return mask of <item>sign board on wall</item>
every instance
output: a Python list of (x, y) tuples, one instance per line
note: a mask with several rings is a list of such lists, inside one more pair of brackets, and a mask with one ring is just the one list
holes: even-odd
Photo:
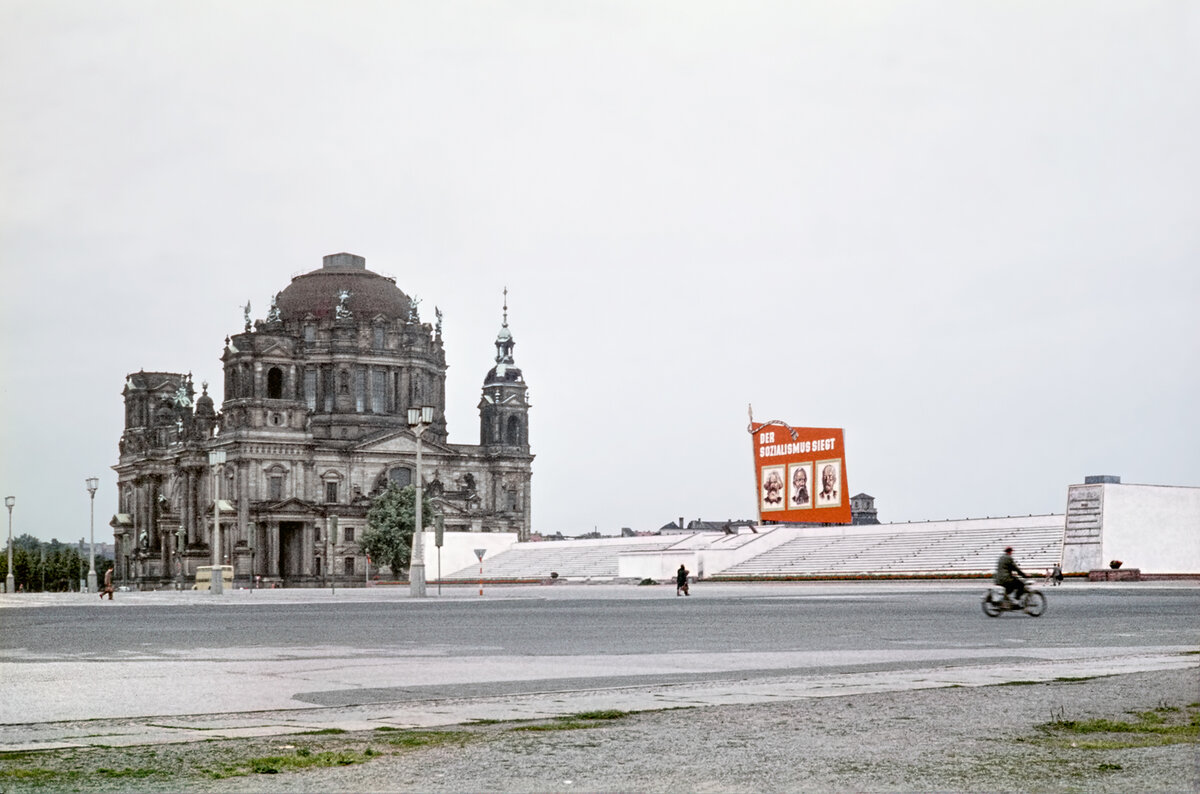
[(847, 482), (843, 430), (839, 428), (790, 427), (778, 420), (764, 424), (749, 426), (753, 437), (758, 508), (760, 521), (789, 522), (851, 523), (852, 519)]

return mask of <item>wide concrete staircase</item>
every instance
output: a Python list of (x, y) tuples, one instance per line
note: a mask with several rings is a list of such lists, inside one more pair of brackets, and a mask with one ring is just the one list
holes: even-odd
[[(746, 579), (895, 576), (981, 575), (991, 573), (1004, 547), (1012, 544), (1018, 564), (1032, 576), (1048, 571), (1062, 557), (1064, 532), (1061, 516), (1033, 516), (1022, 519), (989, 519), (954, 521), (936, 524), (907, 524), (844, 528), (761, 527), (757, 534), (724, 535), (711, 533), (519, 543), (484, 560), (483, 577), (489, 581), (612, 581), (618, 579), (622, 554), (643, 558), (668, 549), (671, 556), (670, 572), (678, 562), (687, 562), (691, 570), (703, 570), (706, 579)], [(442, 576), (442, 582), (470, 582), (480, 579), (479, 566), (474, 564)]]
[(1061, 559), (1064, 532), (1061, 524), (1041, 526), (969, 528), (864, 532), (844, 535), (801, 535), (762, 554), (710, 575), (711, 579), (804, 576), (819, 576), (979, 574), (991, 572), (1005, 546), (1012, 545), (1019, 565), (1030, 574), (1048, 569)]

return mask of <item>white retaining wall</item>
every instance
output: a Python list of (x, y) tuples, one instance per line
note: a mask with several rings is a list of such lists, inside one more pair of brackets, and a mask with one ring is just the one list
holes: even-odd
[(772, 531), (773, 527), (761, 527), (757, 534), (744, 528), (737, 534), (699, 533), (679, 536), (679, 542), (666, 549), (621, 552), (618, 558), (618, 578), (640, 580), (648, 578), (658, 580), (673, 579), (680, 564), (684, 564), (694, 577), (699, 578), (722, 571), (740, 562), (770, 550), (790, 539), (788, 533)]
[[(447, 575), (473, 565), (478, 567), (479, 561), (474, 549), (486, 549), (483, 563), (486, 576), (488, 558), (493, 557), (517, 543), (517, 533), (509, 533), (444, 532), (441, 554), (441, 574)], [(438, 549), (434, 546), (435, 539), (434, 532), (426, 530), (424, 534), (424, 556), (426, 581), (435, 581), (438, 576)]]
[(1123, 561), (1123, 567), (1138, 568), (1144, 573), (1200, 573), (1200, 488), (1126, 484), (1104, 484), (1100, 558), (1094, 568), (1107, 568), (1110, 560), (1117, 559)]

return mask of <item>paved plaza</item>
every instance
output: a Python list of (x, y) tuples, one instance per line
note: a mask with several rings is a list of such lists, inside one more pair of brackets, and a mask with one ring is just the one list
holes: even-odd
[(669, 586), (600, 585), (500, 586), (446, 587), (424, 599), (411, 599), (404, 587), (339, 590), (237, 590), (218, 596), (193, 592), (118, 593), (113, 603), (82, 594), (0, 596), (0, 672), (7, 693), (0, 708), (0, 751), (185, 742), (205, 738), (281, 735), (333, 728), (347, 731), (456, 725), (475, 720), (515, 720), (609, 709), (628, 711), (780, 703), (819, 698), (1195, 669), (1200, 648), (1200, 589), (1193, 583), (1073, 583), (1047, 590), (1051, 607), (1041, 619), (1015, 614), (989, 620), (978, 609), (984, 582), (911, 582), (699, 584), (683, 599)]

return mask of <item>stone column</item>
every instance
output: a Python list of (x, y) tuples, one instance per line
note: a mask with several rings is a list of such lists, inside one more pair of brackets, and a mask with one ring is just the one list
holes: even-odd
[(523, 482), (522, 519), (522, 532), (520, 533), (519, 540), (524, 541), (528, 541), (531, 533), (531, 483), (530, 479), (527, 475)]
[(140, 549), (140, 540), (143, 527), (143, 520), (141, 512), (141, 486), (138, 479), (134, 479), (132, 487), (132, 502), (130, 514), (132, 519), (133, 545), (133, 549)]
[(268, 575), (272, 577), (279, 577), (280, 573), (280, 531), (278, 521), (270, 521), (267, 526), (267, 535)]
[(302, 535), (303, 538), (301, 556), (302, 556), (302, 574), (306, 577), (313, 577), (314, 537), (314, 524), (310, 521), (306, 521), (303, 526)]
[(175, 543), (174, 527), (161, 521), (158, 508), (158, 500), (157, 495), (155, 499), (156, 533), (159, 539), (161, 570), (162, 577), (169, 577), (173, 575), (172, 560)]
[(124, 581), (124, 567), (123, 560), (127, 552), (124, 534), (118, 530), (114, 532), (114, 578), (118, 580)]
[(148, 480), (148, 517), (149, 543), (151, 551), (161, 551), (163, 544), (160, 535), (160, 526), (159, 515), (160, 511), (159, 496), (161, 495), (160, 482), (157, 475)]
[(185, 545), (190, 545), (196, 540), (195, 513), (195, 470), (189, 467), (185, 472), (185, 494), (182, 515), (186, 534)]
[(249, 506), (250, 500), (248, 490), (249, 461), (239, 460), (237, 464), (235, 484), (236, 492), (233, 497), (237, 506), (237, 527), (238, 539), (247, 539), (248, 546), (253, 543), (247, 536), (247, 529), (249, 525)]

